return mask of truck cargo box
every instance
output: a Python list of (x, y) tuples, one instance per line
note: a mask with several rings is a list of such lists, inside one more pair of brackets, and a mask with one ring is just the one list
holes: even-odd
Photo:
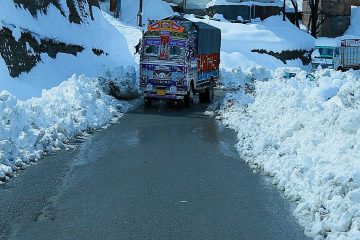
[(341, 54), (342, 58), (343, 66), (345, 69), (350, 68), (360, 68), (360, 39), (346, 39), (341, 42)]
[(198, 46), (197, 53), (200, 54), (205, 54), (220, 53), (221, 41), (221, 30), (217, 28), (202, 22), (196, 22), (194, 23), (197, 29), (198, 33)]

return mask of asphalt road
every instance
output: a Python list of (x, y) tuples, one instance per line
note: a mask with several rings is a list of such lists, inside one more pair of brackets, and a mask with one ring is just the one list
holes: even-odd
[(78, 140), (76, 150), (60, 152), (44, 158), (35, 166), (30, 167), (0, 189), (0, 239), (22, 240), (75, 239), (93, 240), (112, 239), (170, 240), (174, 239), (195, 240), (226, 240), (230, 239), (245, 240), (299, 240), (307, 239), (292, 214), (292, 207), (270, 183), (268, 179), (252, 172), (239, 158), (235, 148), (236, 136), (232, 130), (227, 129), (219, 122), (202, 114), (207, 105), (196, 105), (189, 109), (172, 109), (160, 103), (149, 110), (139, 107), (122, 118), (115, 124), (105, 130), (95, 133), (83, 140)]

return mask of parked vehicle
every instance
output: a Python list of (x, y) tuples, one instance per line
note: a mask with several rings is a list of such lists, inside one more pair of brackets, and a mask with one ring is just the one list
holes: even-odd
[(341, 37), (343, 38), (331, 39), (321, 39), (317, 40), (315, 49), (312, 55), (312, 65), (313, 69), (316, 69), (320, 66), (324, 68), (330, 68), (338, 70), (360, 69), (360, 37)]
[(140, 86), (143, 92), (145, 104), (150, 105), (153, 100), (161, 99), (172, 100), (177, 103), (183, 101), (187, 107), (192, 103), (194, 95), (198, 93), (200, 102), (208, 102), (212, 101), (214, 94), (214, 88), (218, 82), (219, 76), (221, 34), (221, 30), (212, 26), (201, 22), (193, 22), (180, 16), (175, 16), (156, 21), (149, 21), (148, 29), (143, 35), (140, 62)]

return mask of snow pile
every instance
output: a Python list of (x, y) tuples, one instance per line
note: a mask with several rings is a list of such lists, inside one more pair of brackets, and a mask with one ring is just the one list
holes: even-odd
[(277, 67), (288, 66), (294, 66), (299, 67), (304, 66), (300, 60), (290, 60), (286, 62), (286, 65), (281, 61), (272, 56), (265, 54), (261, 54), (251, 51), (256, 49), (260, 50), (263, 49), (277, 53), (287, 50), (309, 50), (314, 47), (315, 39), (304, 31), (300, 30), (295, 26), (289, 22), (285, 22), (278, 16), (270, 17), (262, 22), (251, 24), (244, 24), (224, 22), (214, 21), (207, 18), (203, 19), (199, 19), (192, 15), (186, 15), (187, 18), (193, 21), (202, 21), (221, 29), (222, 33), (221, 60), (221, 67), (230, 70), (238, 66), (242, 66), (242, 69), (246, 69), (254, 65), (262, 65), (270, 69), (276, 69)]
[(283, 78), (284, 70), (280, 69), (273, 73), (273, 78), (269, 81), (255, 81), (255, 91), (252, 98), (240, 91), (236, 94), (228, 94), (221, 112), (224, 123), (235, 129), (238, 133), (239, 142), (237, 146), (242, 158), (253, 168), (261, 171), (273, 177), (273, 182), (282, 190), (288, 198), (297, 202), (297, 207), (294, 212), (305, 229), (306, 234), (316, 239), (340, 240), (351, 239), (360, 239), (360, 97), (360, 71), (351, 71), (344, 73), (331, 70), (321, 70), (315, 73), (316, 81), (310, 81), (306, 78), (307, 72), (298, 70), (295, 77), (288, 79)]
[(74, 76), (65, 81), (57, 87), (42, 92), (42, 96), (38, 98), (33, 98), (26, 101), (19, 100), (6, 91), (0, 90), (0, 180), (5, 181), (12, 176), (14, 171), (25, 168), (27, 164), (37, 160), (44, 154), (65, 148), (67, 142), (83, 132), (99, 128), (110, 122), (114, 118), (122, 116), (118, 111), (119, 109), (126, 110), (128, 104), (118, 102), (104, 92), (102, 86), (96, 78), (88, 78), (84, 76)]
[(351, 16), (351, 24), (349, 28), (346, 33), (346, 35), (360, 35), (360, 24), (359, 26), (360, 20), (360, 7), (356, 7), (354, 6), (352, 7)]
[(226, 89), (237, 89), (241, 87), (243, 87), (247, 84), (252, 82), (256, 80), (264, 81), (268, 80), (271, 76), (271, 71), (267, 70), (264, 66), (252, 66), (247, 69), (244, 72), (240, 66), (237, 67), (231, 70), (222, 69), (221, 73), (220, 84)]

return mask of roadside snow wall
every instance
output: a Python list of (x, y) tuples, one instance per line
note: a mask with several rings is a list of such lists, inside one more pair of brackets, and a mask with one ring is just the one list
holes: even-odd
[[(0, 184), (7, 181), (18, 170), (24, 169), (32, 162), (36, 162), (45, 154), (53, 152), (67, 147), (67, 143), (77, 136), (105, 126), (112, 120), (121, 116), (121, 112), (126, 111), (128, 107), (127, 103), (118, 101), (108, 95), (104, 88), (109, 84), (102, 85), (100, 79), (74, 75), (68, 80), (63, 82), (58, 86), (49, 90), (43, 91), (42, 96), (38, 98), (34, 98), (24, 101), (19, 100), (8, 92), (3, 90), (0, 93)], [(124, 82), (134, 78), (134, 72), (130, 69), (119, 71), (117, 76), (120, 82)]]
[(344, 73), (331, 70), (322, 70), (315, 73), (317, 80), (313, 81), (306, 80), (306, 72), (298, 70), (297, 76), (290, 79), (283, 79), (284, 70), (281, 69), (274, 73), (270, 81), (255, 81), (255, 90), (250, 97), (241, 91), (235, 94), (228, 94), (221, 112), (224, 123), (235, 129), (238, 133), (239, 142), (237, 146), (241, 157), (253, 168), (273, 177), (273, 182), (290, 199), (297, 203), (297, 207), (294, 212), (305, 229), (306, 234), (316, 239), (339, 240), (349, 240), (360, 239), (360, 71), (351, 71)]

